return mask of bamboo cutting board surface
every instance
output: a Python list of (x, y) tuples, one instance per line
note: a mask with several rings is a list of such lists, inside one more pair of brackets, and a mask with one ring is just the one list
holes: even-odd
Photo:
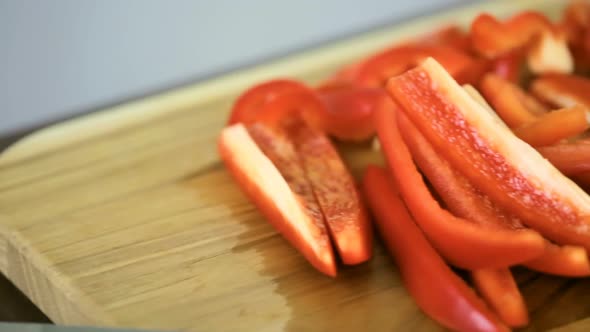
[[(402, 285), (397, 268), (377, 242), (375, 256), (369, 263), (355, 267), (341, 267), (338, 278), (332, 279), (317, 273), (259, 214), (229, 177), (217, 155), (216, 140), (235, 97), (246, 87), (272, 77), (296, 77), (313, 84), (338, 67), (392, 42), (431, 30), (446, 22), (468, 23), (477, 12), (484, 10), (503, 15), (525, 8), (536, 8), (549, 13), (558, 13), (564, 2), (521, 0), (478, 4), (381, 30), (268, 64), (119, 106), (41, 130), (17, 142), (0, 156), (0, 270), (57, 324), (100, 325), (200, 331), (345, 331), (440, 330), (438, 326), (420, 312)], [(516, 273), (532, 314), (531, 331), (563, 326), (564, 330), (590, 330), (590, 281), (543, 276), (521, 269)], [(380, 159), (365, 146), (342, 146), (342, 151), (356, 173), (370, 160)]]

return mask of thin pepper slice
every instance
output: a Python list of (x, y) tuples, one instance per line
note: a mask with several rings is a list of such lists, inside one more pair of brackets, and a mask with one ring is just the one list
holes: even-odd
[(570, 107), (580, 104), (590, 108), (590, 79), (575, 75), (557, 74), (551, 74), (539, 78), (533, 81), (531, 88), (532, 93), (540, 99), (561, 108)]
[(471, 56), (460, 50), (446, 45), (424, 45), (407, 44), (391, 48), (376, 54), (366, 60), (356, 68), (353, 79), (356, 83), (364, 86), (377, 87), (382, 87), (389, 78), (402, 73), (406, 70), (414, 66), (427, 57), (434, 57), (453, 75), (465, 75), (464, 71), (472, 66), (480, 65)]
[(505, 80), (498, 76), (493, 74), (486, 74), (481, 81), (480, 88), (482, 93), (502, 120), (511, 128), (519, 127), (536, 120), (538, 115), (546, 113), (547, 109), (539, 102), (525, 92), (517, 85)]
[(298, 249), (311, 264), (321, 272), (330, 276), (336, 276), (336, 264), (327, 230), (319, 207), (316, 201), (310, 184), (305, 178), (303, 168), (294, 147), (284, 134), (264, 125), (257, 124), (246, 127), (242, 123), (223, 128), (218, 144), (220, 155), (230, 173), (248, 197), (258, 208), (265, 217), (294, 247)]
[(505, 324), (511, 327), (521, 327), (527, 325), (529, 321), (528, 311), (522, 295), (511, 272), (507, 267), (502, 269), (483, 269), (471, 271), (471, 275), (473, 283), (478, 292), (495, 311)]
[(562, 143), (549, 146), (539, 147), (537, 149), (539, 153), (564, 174), (568, 176), (579, 175), (590, 172), (590, 139), (580, 139), (572, 142)]
[(581, 134), (589, 128), (590, 124), (590, 113), (587, 108), (581, 105), (561, 109), (550, 112), (538, 117), (537, 119), (513, 130), (516, 136), (533, 146), (546, 146), (551, 145), (565, 139)]
[(514, 214), (528, 226), (538, 231), (549, 239), (559, 244), (575, 244), (590, 250), (590, 197), (581, 189), (560, 172), (529, 145), (516, 138), (507, 128), (497, 123), (496, 119), (483, 107), (467, 94), (434, 59), (428, 59), (419, 66), (399, 76), (390, 79), (387, 88), (409, 118), (436, 149), (440, 151), (448, 161), (479, 189), (491, 198), (493, 202), (508, 213)]
[(363, 189), (368, 202), (375, 217), (376, 224), (388, 250), (393, 255), (402, 275), (405, 285), (419, 307), (428, 315), (442, 325), (450, 329), (460, 331), (504, 331), (508, 330), (465, 283), (445, 264), (443, 260), (427, 240), (406, 209), (391, 179), (383, 168), (368, 166), (363, 179)]
[(551, 243), (547, 243), (547, 247), (543, 255), (531, 261), (527, 262), (523, 265), (535, 271), (561, 276), (574, 277), (585, 277), (590, 276), (590, 263), (587, 252), (583, 247), (566, 245), (564, 246), (558, 246)]
[(287, 125), (288, 134), (296, 148), (315, 196), (318, 202), (327, 225), (334, 245), (338, 252), (343, 263), (350, 265), (358, 264), (368, 260), (372, 255), (372, 231), (365, 208), (362, 202), (353, 177), (340, 157), (336, 149), (325, 134), (299, 120), (292, 120)]
[(543, 246), (542, 238), (533, 232), (517, 232), (505, 229), (484, 228), (464, 219), (456, 217), (447, 211), (441, 208), (426, 186), (413, 161), (412, 156), (398, 129), (395, 106), (391, 101), (378, 109), (376, 113), (376, 121), (378, 136), (390, 168), (399, 186), (401, 194), (415, 220), (422, 229), (435, 248), (453, 265), (468, 269), (475, 269), (491, 267), (504, 267), (536, 257), (540, 253), (538, 248)]

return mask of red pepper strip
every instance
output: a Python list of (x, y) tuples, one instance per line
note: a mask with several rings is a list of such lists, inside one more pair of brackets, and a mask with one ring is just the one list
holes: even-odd
[(232, 109), (228, 123), (229, 124), (234, 124), (240, 122), (251, 123), (257, 120), (260, 116), (260, 108), (267, 103), (271, 101), (279, 95), (290, 92), (309, 91), (309, 89), (304, 85), (296, 81), (284, 79), (279, 79), (266, 82), (255, 86), (249, 89), (240, 96), (236, 101)]
[(388, 250), (393, 255), (402, 275), (405, 285), (419, 307), (429, 316), (447, 328), (459, 331), (504, 331), (508, 330), (465, 283), (449, 268), (427, 240), (422, 232), (413, 221), (391, 180), (384, 169), (374, 166), (369, 166), (364, 174), (363, 185), (365, 195), (374, 214), (376, 224)]
[(535, 12), (523, 12), (502, 23), (489, 14), (480, 14), (471, 24), (471, 38), (474, 48), (481, 54), (489, 58), (495, 58), (522, 47), (530, 46), (527, 51), (529, 69), (535, 73), (552, 72), (571, 72), (573, 68), (572, 58), (568, 48), (565, 34), (556, 27), (542, 14)]
[(420, 66), (390, 80), (387, 87), (394, 98), (402, 107), (407, 116), (427, 139), (445, 158), (456, 169), (503, 210), (518, 217), (528, 226), (536, 230), (549, 239), (559, 244), (580, 245), (590, 250), (590, 197), (582, 190), (562, 174), (529, 145), (516, 138), (507, 128), (497, 122), (486, 109), (469, 96), (434, 59), (428, 59)]
[(480, 85), (482, 93), (502, 120), (511, 128), (519, 127), (536, 120), (538, 114), (545, 114), (544, 106), (531, 97), (518, 86), (505, 80), (494, 74), (489, 74), (484, 76)]
[(534, 260), (527, 262), (523, 265), (533, 270), (545, 273), (562, 276), (573, 277), (585, 277), (590, 276), (590, 262), (586, 251), (583, 247), (577, 246), (558, 246), (548, 242), (545, 254)]
[(485, 300), (495, 311), (504, 323), (511, 327), (521, 327), (527, 325), (529, 321), (528, 311), (522, 295), (511, 272), (507, 267), (502, 269), (484, 269), (472, 271), (471, 276), (475, 287), (480, 294)]
[(373, 114), (374, 110), (378, 105), (381, 99), (389, 97), (383, 88), (371, 88), (349, 85), (338, 88), (324, 89), (319, 91), (319, 94), (326, 106), (320, 114), (319, 112), (321, 126), (329, 134), (342, 140), (362, 141), (373, 137), (375, 133), (375, 129), (373, 121)]
[[(534, 247), (542, 247), (543, 242), (538, 235), (533, 232), (515, 232), (511, 230), (503, 229), (485, 228), (464, 219), (456, 217), (440, 207), (439, 203), (432, 196), (412, 160), (412, 156), (399, 131), (393, 103), (389, 102), (382, 107), (378, 108), (376, 114), (376, 121), (378, 135), (383, 151), (394, 176), (398, 183), (403, 198), (414, 218), (433, 245), (450, 263), (456, 266), (468, 269), (475, 269), (491, 267), (505, 267), (537, 256), (540, 252)], [(542, 245), (536, 245), (539, 241)]]
[(531, 88), (532, 93), (540, 99), (561, 108), (574, 106), (577, 104), (581, 104), (587, 107), (590, 107), (590, 79), (585, 78), (573, 75), (557, 74), (553, 74), (544, 76), (533, 81)]
[(455, 48), (467, 52), (471, 51), (471, 43), (468, 34), (464, 30), (464, 29), (457, 25), (449, 25), (441, 28), (433, 32), (422, 37), (417, 38), (416, 44), (421, 45), (443, 45)]
[(588, 129), (590, 124), (590, 114), (587, 108), (581, 105), (577, 105), (573, 107), (565, 108), (547, 113), (530, 123), (514, 129), (514, 134), (532, 146), (547, 146), (568, 138), (573, 137), (582, 133)]
[(550, 146), (546, 146), (537, 148), (538, 152), (549, 161), (566, 176), (579, 175), (590, 171), (590, 140), (586, 139), (581, 139), (573, 142), (557, 144)]
[(249, 198), (258, 208), (269, 222), (296, 248), (304, 255), (309, 262), (321, 272), (331, 276), (336, 276), (336, 264), (321, 212), (313, 195), (311, 186), (305, 179), (304, 171), (294, 147), (284, 134), (259, 124), (250, 125), (247, 129), (242, 123), (223, 128), (218, 145), (221, 157), (231, 174)]
[(426, 58), (431, 56), (437, 59), (451, 74), (459, 74), (466, 68), (473, 65), (474, 59), (466, 53), (454, 48), (447, 46), (442, 46), (414, 45), (408, 44), (391, 48), (377, 54), (364, 61), (356, 70), (353, 80), (360, 85), (372, 87), (382, 87), (388, 78), (400, 74), (416, 65)]
[(307, 178), (311, 185), (327, 224), (333, 242), (344, 264), (352, 265), (361, 263), (368, 260), (372, 255), (372, 231), (365, 208), (362, 203), (353, 178), (335, 148), (325, 134), (314, 129), (299, 121), (293, 121), (288, 124), (288, 134), (295, 146), (305, 169)]
[[(526, 229), (520, 220), (514, 216), (507, 214), (496, 206), (489, 197), (483, 194), (460, 174), (450, 167), (447, 161), (443, 159), (439, 155), (411, 122), (402, 113), (398, 113), (398, 124), (404, 140), (412, 152), (413, 158), (452, 213), (459, 217), (464, 218), (484, 227), (510, 229), (516, 232), (531, 232), (537, 234), (538, 240), (530, 244), (531, 248), (522, 248), (532, 253), (537, 252), (537, 257), (525, 262), (524, 265), (534, 270), (560, 275), (571, 276), (574, 272), (581, 276), (586, 270), (586, 261), (580, 259), (578, 250), (585, 250), (580, 247), (567, 246), (559, 247), (545, 240), (532, 230)], [(508, 325), (513, 326), (509, 321), (505, 321)], [(574, 250), (570, 248), (579, 248)]]
[(501, 78), (509, 82), (516, 84), (520, 83), (523, 70), (525, 62), (525, 53), (522, 49), (518, 49), (503, 55), (501, 55), (493, 60), (491, 66), (491, 72)]

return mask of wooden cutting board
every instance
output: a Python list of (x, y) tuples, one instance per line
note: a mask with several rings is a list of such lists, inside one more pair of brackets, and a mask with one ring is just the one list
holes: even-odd
[[(423, 33), (448, 22), (468, 23), (477, 12), (484, 10), (504, 16), (520, 9), (535, 7), (548, 13), (557, 14), (564, 3), (556, 1), (521, 0), (483, 3), (421, 19), (354, 38), (268, 64), (123, 105), (41, 130), (17, 142), (0, 156), (0, 270), (57, 324), (100, 325), (204, 331), (346, 331), (439, 330), (438, 326), (420, 312), (402, 285), (397, 268), (376, 242), (375, 257), (369, 263), (355, 267), (342, 267), (336, 280), (326, 277), (317, 272), (269, 226), (229, 177), (216, 153), (216, 139), (236, 95), (253, 83), (279, 76), (297, 77), (311, 83), (316, 82), (339, 66), (395, 41)], [(568, 325), (568, 329), (590, 330), (590, 288), (589, 280), (571, 280), (540, 275), (521, 269), (516, 273), (532, 315), (531, 331)], [(380, 160), (367, 146), (342, 146), (343, 153), (356, 172), (369, 160)]]

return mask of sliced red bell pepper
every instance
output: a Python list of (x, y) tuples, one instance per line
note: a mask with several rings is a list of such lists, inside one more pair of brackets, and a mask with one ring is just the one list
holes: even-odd
[(492, 61), (491, 68), (490, 72), (507, 81), (516, 84), (520, 83), (522, 74), (525, 68), (525, 59), (526, 53), (521, 49), (517, 49), (505, 54), (499, 56)]
[(555, 26), (543, 14), (528, 11), (519, 13), (505, 22), (501, 22), (489, 14), (482, 14), (473, 20), (470, 31), (473, 47), (481, 54), (489, 58), (494, 58), (525, 47), (527, 48), (527, 62), (529, 67), (534, 73), (555, 72), (571, 72), (573, 68), (573, 60), (569, 51), (565, 34)]
[(393, 255), (402, 275), (405, 285), (417, 304), (425, 313), (445, 327), (459, 331), (506, 331), (507, 329), (464, 282), (448, 267), (427, 240), (424, 235), (414, 222), (405, 207), (392, 181), (384, 169), (373, 166), (368, 166), (363, 179), (363, 186), (366, 198), (374, 214), (376, 224), (388, 250)]
[(324, 88), (319, 90), (319, 94), (326, 106), (319, 115), (321, 124), (320, 126), (325, 129), (327, 133), (339, 139), (349, 141), (360, 141), (368, 139), (374, 136), (375, 130), (373, 119), (373, 115), (374, 109), (378, 106), (381, 99), (389, 97), (383, 88), (371, 88), (353, 85), (343, 85), (339, 87)]
[(556, 74), (546, 75), (535, 80), (533, 82), (531, 86), (531, 91), (540, 99), (561, 108), (572, 107), (578, 104), (580, 104), (590, 108), (590, 79), (575, 75)]
[(507, 267), (502, 269), (484, 269), (472, 271), (471, 275), (474, 286), (487, 303), (492, 307), (504, 323), (511, 327), (521, 327), (527, 325), (529, 321), (528, 311), (522, 295), (511, 272)]
[(233, 124), (241, 122), (246, 123), (252, 123), (260, 118), (260, 109), (266, 104), (271, 101), (279, 95), (286, 93), (304, 91), (309, 91), (309, 89), (303, 84), (293, 80), (283, 79), (275, 79), (252, 87), (243, 93), (236, 101), (233, 106), (229, 119), (228, 124)]
[(421, 37), (418, 37), (415, 42), (415, 44), (422, 45), (442, 45), (452, 47), (467, 52), (471, 52), (471, 44), (470, 40), (469, 35), (463, 28), (457, 25), (448, 25), (441, 28)]
[(549, 161), (564, 174), (569, 176), (582, 174), (590, 171), (590, 139), (580, 139), (572, 142), (563, 143), (547, 146), (537, 148), (538, 152)]
[[(495, 228), (510, 229), (516, 232), (536, 232), (525, 228), (520, 219), (503, 211), (492, 202), (489, 197), (483, 194), (458, 172), (453, 169), (433, 148), (409, 120), (402, 114), (398, 114), (400, 132), (411, 151), (414, 159), (431, 184), (437, 191), (449, 210), (455, 215), (487, 228)], [(537, 252), (537, 257), (523, 263), (527, 267), (538, 271), (567, 276), (575, 274), (582, 275), (586, 270), (588, 259), (580, 260), (579, 250), (585, 250), (580, 247), (568, 246), (560, 247), (545, 240), (539, 236), (538, 241), (530, 243), (531, 247), (527, 249), (532, 253)], [(508, 325), (513, 326), (509, 321), (505, 321)]]
[(563, 246), (558, 246), (548, 242), (546, 252), (541, 256), (531, 261), (527, 262), (523, 265), (531, 269), (536, 271), (561, 276), (574, 277), (585, 277), (590, 276), (590, 263), (587, 252), (583, 247), (577, 246), (571, 246), (567, 245)]
[(529, 145), (516, 138), (505, 126), (500, 125), (488, 111), (468, 95), (434, 59), (428, 59), (420, 66), (390, 80), (387, 88), (409, 118), (436, 149), (441, 152), (454, 168), (458, 170), (480, 190), (491, 198), (494, 203), (507, 212), (515, 215), (527, 225), (559, 244), (575, 244), (590, 250), (590, 197), (582, 190), (562, 174)]
[(372, 231), (365, 208), (361, 200), (353, 178), (335, 148), (325, 134), (314, 129), (300, 121), (293, 121), (288, 124), (288, 134), (295, 146), (304, 167), (305, 171), (326, 222), (333, 242), (344, 264), (352, 265), (361, 263), (368, 260), (372, 255)]
[(536, 120), (538, 115), (546, 113), (544, 106), (529, 95), (518, 86), (493, 74), (488, 74), (483, 77), (480, 85), (481, 91), (483, 95), (503, 121), (511, 128), (519, 127)]
[(550, 112), (538, 117), (536, 120), (514, 129), (515, 135), (532, 146), (546, 146), (551, 145), (565, 139), (581, 134), (589, 128), (590, 124), (590, 113), (587, 108), (581, 105), (561, 109)]
[(367, 59), (355, 70), (353, 79), (356, 83), (364, 86), (375, 87), (382, 87), (389, 78), (399, 74), (421, 62), (424, 59), (428, 57), (434, 57), (453, 75), (465, 75), (465, 69), (479, 64), (471, 56), (460, 50), (449, 46), (441, 45), (422, 45), (406, 44), (388, 49), (377, 54)]
[(237, 124), (223, 129), (219, 141), (219, 151), (223, 161), (234, 178), (250, 199), (272, 225), (320, 271), (330, 276), (336, 276), (336, 265), (328, 234), (321, 211), (315, 199), (311, 186), (305, 177), (303, 168), (292, 143), (287, 139), (285, 134), (260, 124), (249, 125)]
[(399, 186), (401, 194), (416, 222), (422, 229), (435, 248), (453, 265), (468, 269), (475, 269), (491, 267), (505, 267), (537, 256), (542, 248), (543, 242), (539, 235), (532, 232), (515, 232), (511, 230), (496, 228), (485, 228), (464, 219), (456, 217), (440, 207), (439, 203), (433, 198), (412, 160), (412, 156), (399, 131), (396, 119), (395, 105), (391, 101), (376, 110), (376, 121), (378, 136), (390, 168)]

